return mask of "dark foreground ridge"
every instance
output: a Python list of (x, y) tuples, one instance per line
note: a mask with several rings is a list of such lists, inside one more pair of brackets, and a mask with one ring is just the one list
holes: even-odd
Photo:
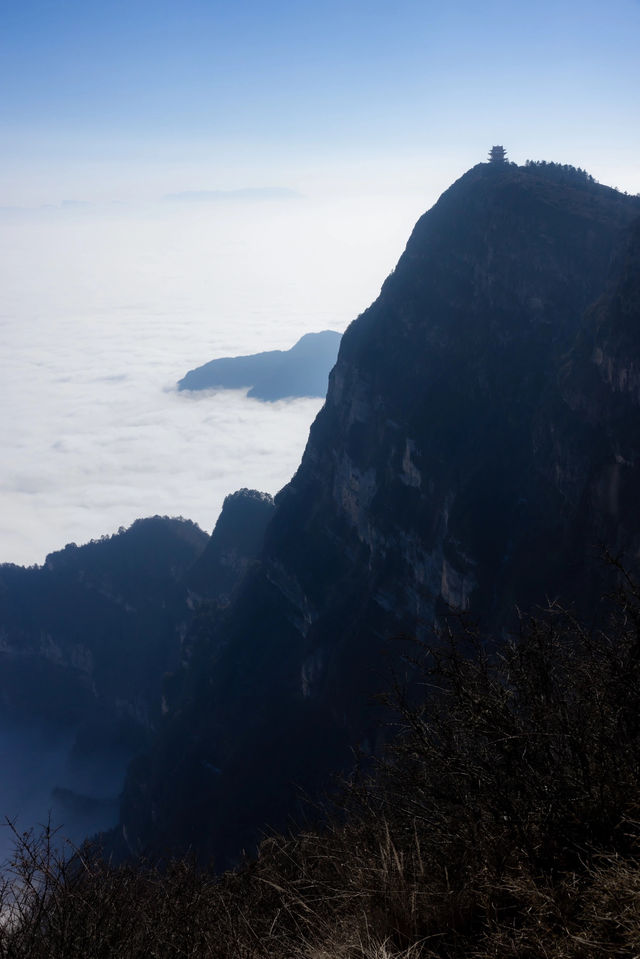
[(69, 863), (56, 856), (49, 834), (19, 837), (9, 881), (0, 887), (0, 955), (9, 959), (69, 959), (73, 957), (197, 959), (534, 959), (597, 959), (636, 956), (640, 933), (640, 874), (638, 816), (640, 793), (640, 649), (638, 593), (632, 586), (601, 616), (602, 630), (589, 630), (557, 607), (536, 620), (523, 620), (519, 640), (502, 645), (501, 657), (486, 656), (496, 639), (463, 630), (454, 637), (434, 637), (436, 648), (407, 643), (403, 647), (420, 683), (420, 695), (408, 699), (400, 689), (392, 696), (397, 735), (374, 777), (353, 778), (344, 784), (325, 826), (266, 838), (255, 860), (219, 877), (187, 856), (158, 869), (146, 861), (114, 867), (85, 849)]
[(328, 375), (336, 360), (341, 336), (338, 332), (328, 331), (306, 334), (288, 351), (274, 350), (246, 356), (216, 359), (187, 373), (178, 383), (178, 390), (198, 390), (224, 388), (238, 389), (249, 388), (248, 396), (259, 400), (270, 401), (293, 397), (322, 397), (326, 395)]

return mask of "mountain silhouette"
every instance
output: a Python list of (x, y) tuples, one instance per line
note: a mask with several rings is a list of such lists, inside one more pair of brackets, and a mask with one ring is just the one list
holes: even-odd
[(292, 397), (324, 397), (327, 389), (328, 375), (336, 360), (341, 336), (335, 331), (305, 334), (289, 351), (274, 350), (246, 356), (228, 357), (213, 360), (187, 373), (178, 383), (178, 390), (198, 390), (228, 388), (235, 389), (249, 388), (248, 396), (259, 400), (272, 401)]

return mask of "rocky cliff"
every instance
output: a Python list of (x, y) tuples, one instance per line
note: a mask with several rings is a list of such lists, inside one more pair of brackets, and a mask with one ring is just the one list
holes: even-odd
[(187, 582), (190, 589), (195, 592), (195, 599), (201, 598), (210, 600), (219, 606), (227, 605), (234, 596), (248, 569), (260, 552), (266, 527), (274, 512), (274, 502), (270, 495), (253, 490), (242, 489), (226, 497), (214, 530), (203, 551), (189, 571)]
[(595, 575), (597, 542), (637, 548), (640, 527), (633, 501), (638, 454), (638, 232), (640, 201), (599, 185), (580, 171), (554, 165), (480, 164), (455, 183), (417, 223), (405, 251), (377, 299), (345, 332), (324, 407), (314, 423), (300, 469), (278, 497), (260, 559), (224, 616), (199, 633), (188, 665), (170, 683), (165, 721), (153, 749), (132, 768), (123, 800), (122, 830), (130, 849), (190, 845), (227, 863), (255, 841), (265, 823), (280, 825), (297, 806), (299, 786), (314, 792), (326, 783), (329, 771), (349, 764), (351, 746), (375, 750), (377, 734), (371, 694), (389, 683), (389, 662), (381, 655), (399, 634), (424, 635), (451, 607), (468, 610), (498, 633), (513, 620), (515, 602), (526, 605), (554, 594), (587, 602)]

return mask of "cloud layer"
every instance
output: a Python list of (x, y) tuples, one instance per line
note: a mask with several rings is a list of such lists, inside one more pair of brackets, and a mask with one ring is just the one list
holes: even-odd
[(264, 405), (236, 391), (192, 395), (176, 393), (174, 384), (187, 370), (216, 356), (290, 347), (305, 331), (342, 328), (372, 300), (404, 244), (413, 213), (388, 204), (342, 203), (334, 209), (292, 202), (190, 206), (186, 212), (158, 210), (106, 216), (68, 213), (0, 222), (0, 257), (4, 295), (0, 324), (0, 400), (4, 414), (0, 422), (0, 562), (41, 563), (50, 550), (110, 533), (144, 514), (185, 515), (211, 530), (226, 493), (245, 485), (276, 493), (295, 471), (320, 401), (305, 399)]

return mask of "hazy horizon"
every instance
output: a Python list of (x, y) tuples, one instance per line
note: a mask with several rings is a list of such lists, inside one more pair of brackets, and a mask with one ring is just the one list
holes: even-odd
[(310, 197), (423, 191), (437, 193), (484, 156), (493, 143), (503, 143), (514, 160), (543, 159), (583, 166), (600, 181), (634, 193), (640, 191), (638, 110), (640, 9), (639, 0), (614, 0), (605, 10), (593, 0), (544, 1), (525, 9), (506, 0), (464, 1), (454, 6), (399, 0), (392, 8), (378, 0), (329, 0), (324, 5), (278, 0), (272, 4), (158, 0), (95, 2), (91, 0), (26, 0), (3, 8), (0, 37), (0, 79), (4, 93), (0, 115), (1, 177), (0, 206), (36, 206), (66, 202), (149, 202), (171, 193), (271, 187), (291, 189)]

